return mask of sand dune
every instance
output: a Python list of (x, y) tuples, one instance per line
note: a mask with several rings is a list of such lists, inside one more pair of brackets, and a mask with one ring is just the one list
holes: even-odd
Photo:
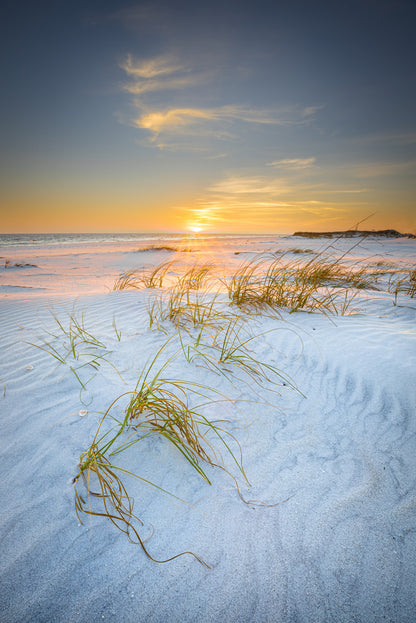
[[(252, 487), (247, 486), (227, 453), (223, 453), (226, 465), (238, 479), (244, 498), (277, 505), (271, 507), (242, 503), (232, 479), (224, 471), (208, 466), (211, 487), (193, 470), (178, 450), (163, 439), (148, 438), (115, 457), (114, 461), (181, 498), (186, 504), (141, 482), (125, 478), (129, 493), (135, 498), (135, 511), (144, 524), (140, 531), (152, 556), (162, 559), (190, 549), (208, 563), (209, 571), (188, 554), (164, 565), (152, 562), (105, 518), (84, 516), (84, 526), (75, 518), (73, 482), (80, 456), (92, 441), (101, 415), (118, 395), (133, 388), (144, 365), (169, 338), (165, 359), (181, 348), (175, 328), (164, 324), (167, 334), (147, 328), (150, 290), (109, 291), (114, 278), (132, 265), (133, 250), (120, 247), (109, 252), (50, 256), (46, 249), (19, 249), (17, 253), (41, 267), (32, 278), (18, 271), (0, 274), (0, 374), (1, 440), (1, 622), (80, 621), (149, 622), (176, 621), (377, 622), (385, 620), (403, 623), (414, 621), (416, 566), (416, 314), (415, 299), (400, 293), (397, 306), (380, 281), (378, 291), (361, 289), (352, 303), (357, 312), (346, 316), (281, 312), (281, 318), (255, 315), (245, 318), (244, 327), (253, 357), (279, 369), (287, 380), (284, 385), (256, 384), (242, 373), (233, 373), (234, 382), (204, 367), (199, 359), (189, 363), (180, 355), (169, 366), (169, 376), (207, 385), (231, 398), (231, 402), (207, 404), (204, 413), (212, 421), (225, 419), (243, 451), (244, 467)], [(54, 318), (67, 327), (71, 315), (83, 321), (110, 353), (97, 369), (91, 366), (77, 369), (87, 389), (83, 390), (67, 363), (61, 364), (38, 346), (52, 343), (59, 353), (67, 347)], [(234, 269), (241, 260), (234, 251), (293, 248), (293, 240), (267, 239), (215, 243), (198, 255)], [(397, 266), (413, 265), (414, 241), (367, 241), (351, 260), (386, 257)], [(113, 413), (121, 418), (125, 402), (121, 401)], [(76, 278), (67, 292), (72, 266)], [(155, 251), (149, 261), (160, 261)], [(317, 251), (318, 241), (307, 242)]]

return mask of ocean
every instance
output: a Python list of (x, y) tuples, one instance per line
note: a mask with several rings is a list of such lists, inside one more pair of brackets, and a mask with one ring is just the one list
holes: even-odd
[(38, 233), (0, 234), (0, 247), (40, 246), (49, 245), (53, 246), (77, 244), (93, 244), (127, 242), (168, 242), (180, 241), (185, 238), (202, 240), (207, 239), (220, 239), (260, 237), (262, 235), (232, 234), (217, 234), (167, 233), (155, 232), (153, 233)]

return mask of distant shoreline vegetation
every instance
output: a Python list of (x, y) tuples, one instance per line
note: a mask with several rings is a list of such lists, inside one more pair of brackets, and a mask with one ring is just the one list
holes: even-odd
[(394, 229), (378, 230), (357, 230), (353, 230), (326, 232), (296, 232), (292, 235), (307, 238), (345, 238), (366, 237), (397, 238), (409, 238), (416, 239), (416, 235), (409, 233), (401, 233)]

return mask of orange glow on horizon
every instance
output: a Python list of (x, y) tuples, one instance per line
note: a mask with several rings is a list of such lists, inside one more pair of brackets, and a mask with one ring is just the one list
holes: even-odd
[(162, 198), (138, 197), (127, 192), (124, 196), (115, 192), (107, 195), (90, 196), (81, 192), (65, 195), (44, 191), (29, 195), (23, 190), (19, 193), (9, 193), (1, 207), (2, 215), (0, 233), (97, 232), (187, 232), (191, 234), (212, 233), (264, 234), (269, 233), (292, 233), (298, 230), (322, 231), (349, 229), (364, 218), (372, 209), (376, 212), (369, 223), (370, 229), (384, 229), (393, 228), (404, 233), (416, 233), (412, 205), (405, 203), (397, 204), (393, 219), (388, 198), (378, 205), (366, 204), (352, 204), (348, 201), (308, 200), (295, 198), (282, 202), (261, 203), (259, 198), (226, 196), (220, 200), (200, 198), (196, 200), (191, 196)]

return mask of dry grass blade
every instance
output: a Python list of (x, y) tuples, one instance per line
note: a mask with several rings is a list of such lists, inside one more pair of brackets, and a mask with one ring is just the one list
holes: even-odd
[[(78, 519), (82, 523), (80, 512), (89, 515), (106, 517), (112, 522), (114, 526), (126, 535), (132, 543), (140, 546), (148, 558), (155, 562), (165, 563), (185, 555), (191, 555), (203, 566), (210, 568), (203, 560), (191, 551), (182, 552), (163, 560), (158, 560), (151, 555), (133, 522), (143, 525), (141, 520), (133, 513), (134, 501), (128, 494), (124, 485), (115, 472), (113, 466), (100, 452), (97, 447), (93, 444), (90, 449), (83, 464), (80, 464), (80, 470), (74, 481), (75, 499), (75, 506)], [(88, 494), (88, 504), (78, 492), (77, 486), (80, 475), (87, 486)], [(102, 511), (92, 510), (90, 500), (92, 495), (102, 501)], [(91, 491), (90, 484), (91, 475), (95, 476), (99, 485), (99, 491), (94, 493)]]

